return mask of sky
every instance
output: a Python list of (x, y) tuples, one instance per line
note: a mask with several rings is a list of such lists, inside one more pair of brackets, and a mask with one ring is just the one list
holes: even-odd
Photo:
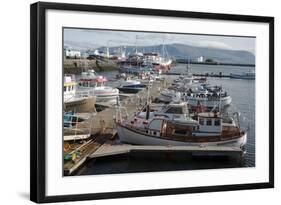
[(140, 32), (117, 31), (105, 30), (83, 29), (76, 29), (64, 28), (64, 45), (81, 49), (97, 48), (99, 47), (106, 46), (110, 47), (117, 46), (135, 45), (142, 46), (166, 44), (170, 44), (175, 43), (185, 44), (193, 46), (215, 48), (225, 49), (232, 50), (242, 50), (249, 51), (254, 54), (255, 52), (255, 38), (251, 37), (244, 37), (222, 36), (204, 35), (184, 34), (162, 33)]

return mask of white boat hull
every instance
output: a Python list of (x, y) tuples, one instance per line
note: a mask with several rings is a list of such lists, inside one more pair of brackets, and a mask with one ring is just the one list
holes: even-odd
[(165, 93), (166, 94), (161, 93), (159, 96), (159, 100), (163, 102), (168, 103), (172, 101), (172, 95), (169, 95)]
[(223, 107), (228, 106), (231, 104), (232, 100), (233, 99), (229, 96), (225, 97), (223, 97), (219, 100), (209, 100), (205, 98), (198, 98), (190, 97), (186, 97), (186, 99), (190, 105), (194, 107), (198, 105), (198, 102), (200, 102), (200, 104), (206, 107), (212, 107), (221, 105), (219, 106)]
[(251, 80), (255, 80), (255, 75), (248, 75), (234, 74), (230, 74), (231, 79), (232, 78), (239, 79)]
[[(218, 106), (225, 107), (230, 105), (232, 101), (232, 98), (229, 96), (225, 97), (223, 97), (219, 100), (210, 100), (206, 98), (202, 98), (188, 97), (184, 97), (184, 101), (188, 101), (189, 105), (193, 106), (194, 107), (198, 105), (198, 102), (205, 107), (213, 108), (214, 106)], [(161, 93), (159, 97), (159, 101), (160, 100), (164, 102), (172, 102), (173, 96), (173, 94), (163, 93)]]
[(109, 87), (101, 87), (96, 88), (88, 88), (80, 89), (76, 92), (79, 94), (83, 96), (95, 96), (96, 98), (96, 103), (102, 103), (115, 104), (117, 103), (117, 99), (119, 95), (119, 90), (115, 88), (113, 89)]
[(187, 142), (171, 140), (161, 138), (148, 135), (145, 135), (131, 130), (121, 125), (117, 125), (117, 130), (120, 141), (123, 142), (132, 144), (145, 145), (154, 145), (175, 146), (214, 146), (235, 147), (241, 147), (245, 145), (247, 141), (247, 133), (245, 133), (242, 137), (234, 139), (216, 142)]

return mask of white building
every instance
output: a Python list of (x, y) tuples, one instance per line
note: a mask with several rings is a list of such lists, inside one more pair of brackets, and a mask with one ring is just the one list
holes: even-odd
[(197, 58), (197, 62), (203, 62), (204, 60), (203, 56), (201, 56)]
[(80, 58), (81, 56), (81, 52), (77, 50), (74, 50), (66, 48), (65, 51), (65, 57), (70, 58)]

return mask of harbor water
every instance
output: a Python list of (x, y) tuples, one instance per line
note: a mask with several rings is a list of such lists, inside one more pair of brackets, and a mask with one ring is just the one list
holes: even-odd
[[(90, 160), (82, 167), (78, 171), (76, 175), (112, 174), (160, 171), (192, 170), (205, 169), (227, 168), (246, 167), (255, 167), (255, 80), (245, 80), (226, 78), (219, 78), (209, 77), (207, 83), (214, 85), (221, 85), (225, 91), (229, 93), (232, 98), (232, 103), (228, 110), (230, 113), (235, 112), (240, 112), (240, 123), (242, 128), (248, 129), (248, 140), (246, 146), (246, 153), (243, 162), (239, 162), (230, 158), (222, 157), (191, 157), (181, 153), (134, 153), (130, 155), (107, 157)], [(191, 64), (189, 67), (189, 71), (194, 74), (199, 74), (212, 73), (217, 74), (222, 73), (227, 76), (231, 73), (240, 73), (254, 69), (254, 67), (209, 65), (197, 65)], [(116, 85), (115, 75), (119, 72), (115, 71), (108, 72), (98, 73), (105, 76), (110, 80), (109, 85)], [(171, 69), (175, 73), (182, 73), (186, 71), (186, 64), (178, 64)], [(171, 76), (176, 78), (179, 76)]]

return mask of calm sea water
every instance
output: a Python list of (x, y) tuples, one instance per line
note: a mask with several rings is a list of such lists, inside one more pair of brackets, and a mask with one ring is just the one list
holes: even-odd
[[(241, 113), (241, 127), (245, 128), (249, 127), (248, 136), (248, 141), (246, 147), (247, 152), (245, 156), (245, 160), (241, 163), (231, 158), (221, 157), (192, 157), (182, 154), (150, 154), (138, 154), (127, 156), (119, 156), (102, 158), (90, 161), (75, 174), (79, 175), (108, 174), (139, 172), (163, 171), (182, 170), (210, 169), (219, 168), (250, 167), (255, 167), (255, 80), (246, 80), (223, 78), (208, 78), (208, 83), (216, 85), (222, 85), (225, 90), (230, 94), (233, 100), (232, 105), (228, 108), (229, 112), (237, 111)], [(217, 73), (221, 72), (224, 74), (247, 71), (255, 68), (252, 67), (224, 66), (206, 65), (190, 65), (190, 72), (195, 73)], [(114, 71), (112, 72), (104, 72), (99, 74), (107, 76), (109, 80), (114, 81), (110, 84), (115, 85), (114, 79), (117, 73)], [(186, 65), (182, 64), (178, 64), (173, 68), (173, 72), (184, 72), (186, 69)]]

